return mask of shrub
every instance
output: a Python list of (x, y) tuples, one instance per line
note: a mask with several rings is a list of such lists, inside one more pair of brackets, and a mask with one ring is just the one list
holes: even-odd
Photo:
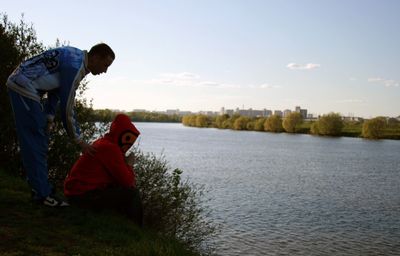
[(382, 138), (384, 130), (386, 127), (386, 119), (383, 117), (377, 117), (372, 119), (365, 121), (362, 127), (362, 137), (370, 139), (378, 139)]
[(212, 249), (211, 238), (216, 232), (216, 226), (210, 223), (207, 219), (210, 211), (204, 205), (204, 187), (196, 185), (188, 181), (181, 178), (182, 171), (178, 169), (171, 170), (168, 166), (167, 162), (163, 156), (157, 158), (154, 154), (150, 153), (145, 154), (135, 147), (134, 152), (136, 158), (136, 162), (134, 168), (137, 175), (137, 185), (141, 193), (144, 211), (144, 219), (145, 225), (159, 232), (176, 238), (187, 245), (191, 248), (201, 253), (210, 253)]
[(317, 126), (318, 134), (322, 135), (335, 136), (339, 136), (341, 133), (342, 129), (344, 125), (342, 120), (340, 114), (336, 113), (330, 113), (326, 115), (323, 115), (317, 122)]
[(274, 132), (282, 132), (283, 130), (282, 123), (282, 119), (280, 116), (276, 115), (273, 115), (269, 117), (265, 120), (264, 127), (265, 131)]

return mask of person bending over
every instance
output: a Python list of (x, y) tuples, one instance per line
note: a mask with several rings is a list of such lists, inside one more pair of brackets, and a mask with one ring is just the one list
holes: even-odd
[(140, 133), (136, 128), (127, 115), (122, 114), (118, 114), (110, 126), (110, 131), (103, 137), (96, 140), (93, 144), (95, 150), (95, 154), (83, 153), (74, 165), (66, 178), (64, 182), (64, 193), (70, 204), (97, 210), (106, 209), (114, 209), (124, 214), (139, 226), (143, 226), (143, 220), (142, 205), (138, 189), (136, 187), (136, 180), (135, 173), (133, 169), (134, 159), (134, 155), (124, 156), (128, 149), (133, 145)]
[(56, 107), (59, 103), (62, 121), (65, 128), (72, 141), (80, 146), (84, 152), (92, 152), (93, 148), (82, 139), (78, 123), (75, 118), (74, 106), (75, 98), (75, 92), (83, 78), (89, 73), (96, 75), (107, 72), (108, 67), (114, 62), (115, 54), (107, 44), (101, 43), (92, 47), (89, 52), (68, 46), (48, 50), (21, 63), (9, 77), (6, 83), (13, 111), (24, 171), (26, 172), (28, 182), (31, 187), (34, 202), (51, 207), (68, 206), (67, 203), (55, 197), (53, 188), (48, 179), (48, 170), (47, 161), (49, 142), (48, 130), (52, 125), (56, 111)]

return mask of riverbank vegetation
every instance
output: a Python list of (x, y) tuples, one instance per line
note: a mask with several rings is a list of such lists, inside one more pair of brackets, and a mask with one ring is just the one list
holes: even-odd
[[(209, 210), (202, 204), (204, 188), (181, 178), (182, 170), (172, 169), (164, 159), (150, 154), (145, 154), (136, 149), (136, 162), (134, 166), (137, 176), (137, 183), (143, 201), (145, 229), (139, 231), (133, 224), (110, 213), (90, 213), (73, 207), (66, 209), (45, 209), (31, 204), (28, 184), (19, 178), (25, 177), (20, 158), (11, 106), (4, 86), (0, 91), (1, 102), (0, 115), (1, 119), (0, 126), (0, 165), (2, 169), (0, 177), (1, 198), (0, 224), (1, 248), (9, 255), (209, 255), (212, 250), (211, 240), (217, 229), (208, 218)], [(2, 62), (0, 69), (0, 83), (4, 85), (8, 77), (21, 61), (40, 52), (46, 48), (37, 39), (32, 25), (27, 24), (22, 20), (18, 25), (8, 21), (6, 15), (0, 15), (0, 58)], [(81, 153), (79, 147), (70, 141), (61, 123), (60, 112), (55, 118), (55, 125), (50, 136), (48, 159), (49, 178), (59, 192), (63, 190), (63, 180)], [(109, 130), (109, 113), (104, 113), (104, 122), (99, 122), (91, 101), (84, 98), (89, 81), (83, 81), (76, 92), (75, 113), (80, 124), (82, 139), (89, 142)]]
[(257, 131), (272, 132), (277, 133), (282, 132), (308, 134), (323, 136), (335, 136), (360, 137), (370, 139), (400, 139), (400, 120), (393, 118), (376, 117), (372, 119), (355, 121), (346, 120), (338, 113), (329, 113), (322, 116), (316, 120), (304, 120), (299, 113), (294, 112), (283, 118), (277, 115), (273, 115), (267, 118), (263, 117), (253, 118), (237, 115), (222, 115), (213, 117), (202, 115), (190, 115), (182, 117), (182, 122), (185, 126), (240, 130)]
[[(125, 112), (131, 119), (134, 122), (160, 122), (179, 123), (182, 121), (182, 117), (176, 114), (172, 115), (164, 114), (165, 113), (149, 112), (140, 111), (138, 112), (132, 111), (130, 112)], [(99, 122), (111, 122), (120, 111), (116, 111), (108, 109), (97, 109), (93, 111), (93, 119)]]

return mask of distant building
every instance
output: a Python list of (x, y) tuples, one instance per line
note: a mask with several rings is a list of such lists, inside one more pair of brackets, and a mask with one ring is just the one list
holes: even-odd
[(283, 111), (283, 117), (286, 117), (290, 115), (292, 111), (288, 109), (287, 109)]
[(143, 109), (134, 109), (133, 112), (147, 112), (147, 110)]
[(275, 110), (274, 113), (274, 115), (282, 117), (283, 116), (283, 112), (280, 110)]
[(263, 113), (264, 111), (264, 115), (262, 116), (266, 117), (270, 117), (272, 115), (272, 111), (270, 110), (264, 109)]
[(168, 109), (170, 110), (166, 110), (166, 114), (169, 115), (179, 115), (179, 111), (180, 113), (179, 109)]

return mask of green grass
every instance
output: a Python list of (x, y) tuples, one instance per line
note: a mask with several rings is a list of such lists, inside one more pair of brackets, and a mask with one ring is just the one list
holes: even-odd
[(196, 255), (178, 242), (156, 234), (150, 230), (140, 229), (127, 219), (112, 212), (103, 212), (97, 213), (82, 209), (71, 207), (60, 209), (50, 208), (33, 204), (30, 199), (30, 189), (24, 180), (18, 177), (14, 177), (0, 169), (0, 255), (74, 255), (78, 256), (93, 255), (138, 255), (142, 256), (151, 255)]

